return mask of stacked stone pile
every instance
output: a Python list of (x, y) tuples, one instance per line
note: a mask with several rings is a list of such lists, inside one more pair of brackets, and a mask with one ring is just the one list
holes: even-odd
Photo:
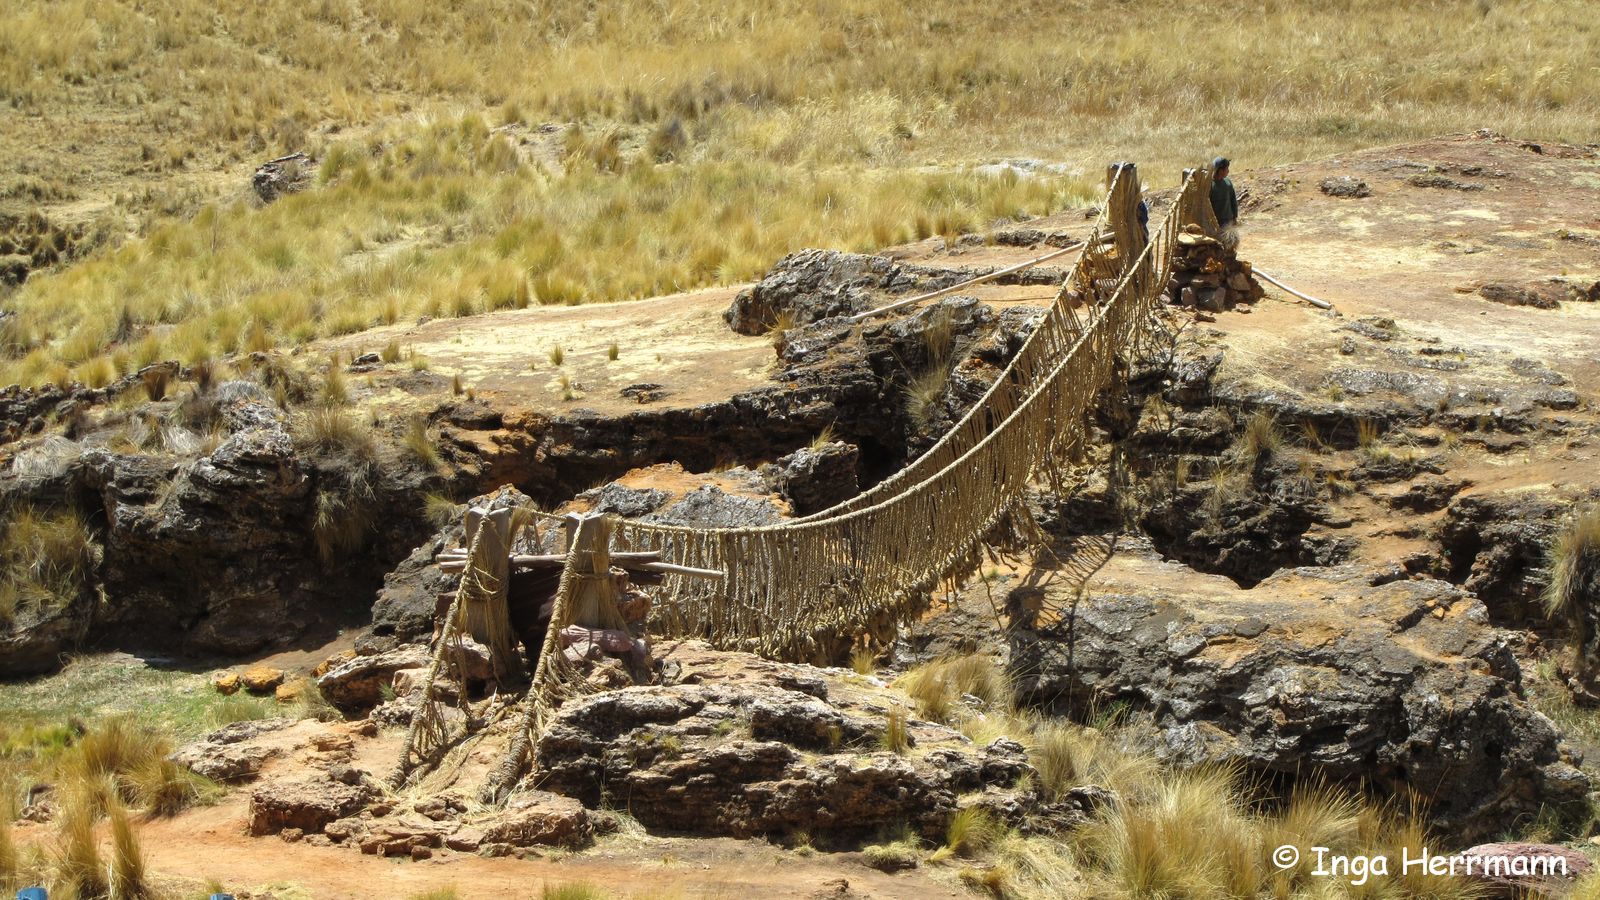
[(1222, 311), (1244, 302), (1253, 302), (1263, 296), (1263, 289), (1255, 279), (1249, 262), (1238, 259), (1234, 251), (1218, 240), (1207, 235), (1197, 226), (1192, 225), (1179, 236), (1168, 293), (1171, 302), (1208, 311)]

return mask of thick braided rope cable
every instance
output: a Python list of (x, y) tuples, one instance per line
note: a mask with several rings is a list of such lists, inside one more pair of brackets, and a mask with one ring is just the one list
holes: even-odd
[(870, 489), (831, 507), (795, 520), (811, 521), (829, 518), (871, 505), (899, 490), (902, 485), (916, 481), (966, 452), (998, 419), (1008, 415), (1023, 394), (1034, 385), (1046, 362), (1067, 348), (1081, 326), (1066, 300), (1068, 286), (1083, 278), (1095, 259), (1109, 223), (1110, 200), (1122, 178), (1131, 177), (1124, 169), (1114, 174), (1105, 199), (1085, 241), (1085, 246), (1042, 319), (998, 376), (955, 425), (914, 461)]
[(702, 634), (722, 643), (749, 643), (760, 652), (803, 655), (810, 629), (857, 623), (901, 605), (908, 596), (950, 576), (958, 561), (969, 558), (972, 546), (1007, 513), (1015, 513), (1027, 484), (1062, 451), (1084, 439), (1082, 417), (1093, 394), (1107, 383), (1118, 353), (1141, 329), (1165, 287), (1180, 217), (1171, 211), (1073, 347), (1007, 416), (968, 451), (926, 478), (877, 503), (829, 517), (747, 529), (698, 529), (618, 521), (619, 536), (629, 548), (658, 550), (689, 565), (724, 569), (728, 574), (722, 589), (713, 594), (681, 583), (669, 591), (661, 623), (669, 629)]
[[(1104, 303), (1067, 349), (1004, 415), (968, 448), (926, 477), (875, 502), (830, 516), (753, 528), (729, 529), (693, 528), (612, 519), (614, 537), (622, 549), (653, 550), (684, 565), (725, 571), (723, 582), (714, 589), (682, 577), (667, 577), (655, 622), (666, 635), (701, 635), (716, 643), (772, 656), (804, 658), (828, 635), (851, 634), (885, 616), (898, 621), (914, 613), (918, 594), (975, 571), (982, 542), (1009, 519), (1022, 539), (1035, 544), (1041, 539), (1026, 508), (1026, 488), (1086, 441), (1086, 415), (1095, 395), (1113, 379), (1117, 354), (1144, 329), (1169, 278), (1184, 202), (1176, 203)], [(485, 786), (485, 799), (499, 799), (514, 783), (556, 703), (579, 679), (561, 654), (559, 633), (567, 622), (577, 582), (575, 546), (568, 550), (549, 627), (519, 731), (499, 771)], [(1179, 199), (1196, 188), (1196, 179), (1187, 179)], [(985, 425), (997, 410), (986, 409)]]
[(460, 648), (460, 636), (465, 624), (465, 611), (468, 594), (485, 589), (476, 561), (479, 557), (479, 547), (485, 528), (480, 526), (467, 549), (468, 566), (446, 614), (444, 625), (422, 686), (419, 705), (413, 715), (400, 753), (398, 768), (392, 780), (395, 786), (401, 786), (422, 760), (431, 756), (447, 739), (439, 703), (434, 694), (437, 679), (443, 667), (447, 654)]

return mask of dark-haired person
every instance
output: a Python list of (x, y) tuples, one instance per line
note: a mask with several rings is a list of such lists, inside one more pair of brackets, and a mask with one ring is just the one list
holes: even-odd
[(1230, 162), (1227, 158), (1219, 156), (1212, 163), (1213, 182), (1210, 192), (1210, 202), (1218, 223), (1222, 242), (1231, 248), (1237, 245), (1238, 200), (1236, 191), (1229, 177)]

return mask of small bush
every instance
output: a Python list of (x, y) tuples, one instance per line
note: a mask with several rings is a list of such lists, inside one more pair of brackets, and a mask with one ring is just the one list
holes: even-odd
[(402, 350), (397, 340), (391, 340), (383, 347), (380, 355), (382, 362), (389, 364), (400, 362), (402, 358)]
[(614, 341), (608, 346), (607, 353), (607, 357), (609, 361), (615, 361), (619, 360), (620, 350), (618, 343)]
[(562, 365), (565, 359), (565, 354), (563, 349), (559, 345), (551, 348), (548, 355), (548, 358), (551, 364), (558, 367)]

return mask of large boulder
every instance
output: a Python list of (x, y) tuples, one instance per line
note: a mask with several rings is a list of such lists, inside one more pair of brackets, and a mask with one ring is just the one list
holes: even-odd
[(832, 506), (854, 496), (859, 490), (860, 451), (855, 445), (840, 441), (830, 441), (799, 449), (762, 468), (761, 473), (772, 489), (787, 499), (797, 515), (807, 515)]
[(1014, 631), (1012, 665), (1025, 695), (1062, 710), (1086, 710), (1123, 702), (1149, 716), (1157, 735), (1155, 750), (1174, 763), (1233, 762), (1257, 772), (1293, 776), (1321, 775), (1398, 792), (1414, 790), (1427, 799), (1438, 827), (1471, 838), (1498, 832), (1506, 822), (1550, 806), (1581, 802), (1591, 785), (1552, 723), (1525, 703), (1508, 635), (1491, 626), (1482, 603), (1448, 583), (1428, 579), (1387, 581), (1351, 566), (1283, 571), (1244, 591), (1221, 577), (1199, 575), (1146, 553), (1122, 553), (1100, 571), (1081, 598), (1053, 598), (1071, 616), (1052, 628)]
[(543, 791), (531, 791), (515, 795), (507, 802), (506, 809), (483, 827), (481, 841), (517, 847), (543, 845), (581, 848), (591, 843), (596, 829), (590, 813), (577, 800)]
[(1594, 869), (1594, 863), (1582, 852), (1567, 846), (1521, 842), (1495, 842), (1472, 847), (1458, 854), (1457, 871), (1465, 871), (1467, 882), (1482, 891), (1481, 896), (1495, 900), (1516, 900), (1520, 898), (1566, 897), (1570, 895), (1573, 884)]
[(256, 778), (269, 761), (283, 756), (287, 751), (285, 745), (264, 737), (288, 728), (295, 723), (285, 717), (233, 723), (215, 731), (173, 753), (169, 760), (209, 779), (221, 782), (238, 782)]
[(376, 795), (374, 788), (364, 780), (353, 784), (336, 780), (327, 774), (320, 772), (297, 777), (282, 778), (262, 783), (251, 792), (248, 805), (248, 832), (255, 836), (278, 833), (287, 829), (295, 829), (304, 834), (320, 833), (330, 823), (355, 814), (364, 808)]
[(407, 644), (385, 651), (356, 656), (335, 664), (315, 680), (322, 696), (335, 706), (347, 711), (356, 712), (369, 709), (381, 702), (383, 689), (393, 685), (395, 673), (410, 669), (425, 669), (431, 664), (432, 654), (427, 646), (420, 644)]
[(667, 664), (681, 673), (677, 684), (617, 690), (565, 703), (538, 741), (541, 787), (596, 805), (625, 805), (646, 827), (737, 836), (821, 830), (860, 834), (904, 822), (930, 838), (940, 836), (954, 811), (977, 794), (1010, 790), (1030, 771), (1021, 746), (1003, 739), (981, 748), (945, 726), (911, 720), (908, 729), (914, 749), (904, 755), (880, 747), (897, 696), (868, 684), (854, 684), (826, 670), (768, 662), (748, 655), (716, 652), (697, 642), (685, 642), (673, 651)]

